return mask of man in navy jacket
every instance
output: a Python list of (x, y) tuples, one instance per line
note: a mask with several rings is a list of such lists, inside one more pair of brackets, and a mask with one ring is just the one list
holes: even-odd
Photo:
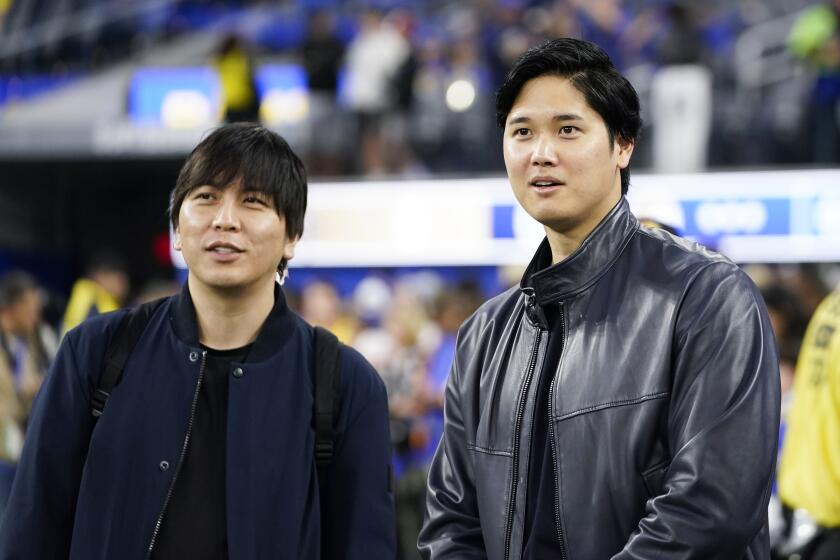
[(91, 395), (97, 386), (106, 348), (124, 311), (97, 317), (68, 333), (36, 403), (8, 510), (0, 528), (0, 559), (197, 558), (242, 559), (391, 558), (395, 556), (393, 499), (389, 484), (390, 451), (387, 400), (383, 384), (371, 366), (351, 348), (341, 348), (341, 406), (335, 426), (335, 455), (330, 467), (330, 488), (321, 511), (312, 426), (314, 357), (312, 328), (290, 310), (275, 279), (281, 277), (303, 228), (307, 186), (303, 165), (281, 137), (255, 124), (222, 126), (200, 143), (185, 162), (172, 195), (170, 208), (175, 248), (182, 252), (190, 271), (182, 291), (155, 309), (98, 421), (91, 415)]

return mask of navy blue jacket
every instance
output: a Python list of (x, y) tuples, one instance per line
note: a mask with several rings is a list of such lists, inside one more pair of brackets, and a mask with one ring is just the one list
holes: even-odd
[[(197, 380), (203, 363), (193, 304), (186, 288), (157, 309), (127, 363), (120, 381), (95, 427), (90, 411), (90, 397), (98, 382), (106, 347), (123, 311), (89, 319), (66, 336), (34, 406), (24, 448), (7, 511), (0, 528), (0, 559), (144, 559), (184, 446)], [(243, 369), (241, 377), (230, 376), (227, 424), (226, 507), (230, 559), (317, 559), (320, 553), (320, 502), (314, 457), (313, 402), (313, 328), (289, 310), (278, 288), (274, 308), (253, 345), (247, 363), (232, 365)], [(395, 518), (389, 483), (390, 446), (387, 399), (383, 383), (371, 366), (354, 350), (345, 346), (341, 352), (342, 404), (336, 427), (336, 453), (332, 468), (329, 517), (333, 528), (328, 539), (337, 558), (389, 559), (395, 556)]]

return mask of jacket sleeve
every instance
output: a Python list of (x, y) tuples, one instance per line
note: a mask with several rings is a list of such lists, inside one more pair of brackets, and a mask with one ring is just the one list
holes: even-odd
[(422, 557), (426, 560), (456, 559), (460, 560), (483, 559), (487, 557), (479, 518), (472, 460), (468, 455), (465, 429), (460, 401), (461, 383), (458, 362), (462, 350), (456, 348), (456, 354), (447, 382), (444, 401), (444, 432), (431, 465), (428, 477), (424, 523), (418, 538), (418, 546)]
[(41, 558), (46, 559), (68, 558), (69, 554), (76, 502), (90, 434), (93, 426), (89, 405), (90, 388), (86, 377), (81, 375), (72, 332), (64, 340), (34, 403), (24, 445), (7, 508), (0, 527), (0, 560)]
[(776, 344), (762, 298), (749, 278), (731, 263), (716, 263), (705, 268), (687, 289), (677, 314), (672, 371), (672, 393), (667, 425), (671, 462), (664, 474), (661, 491), (647, 502), (645, 515), (623, 549), (611, 560), (630, 560), (654, 558), (720, 560), (744, 557), (746, 550), (766, 525), (768, 504), (774, 471), (780, 414), (780, 383)]
[(321, 530), (328, 532), (322, 542), (331, 549), (322, 551), (322, 558), (340, 558), (348, 560), (366, 560), (372, 558), (387, 560), (396, 558), (396, 523), (391, 476), (391, 444), (387, 394), (383, 382), (373, 368), (354, 349), (343, 347), (342, 378), (343, 392), (339, 425), (336, 448), (329, 478), (328, 499), (329, 512)]

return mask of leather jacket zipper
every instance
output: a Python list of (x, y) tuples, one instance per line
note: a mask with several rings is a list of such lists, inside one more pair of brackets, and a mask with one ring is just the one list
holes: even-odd
[(207, 353), (206, 350), (202, 352), (201, 364), (191, 406), (189, 420), (186, 433), (180, 455), (167, 493), (162, 507), (154, 527), (154, 530), (147, 550), (146, 559), (148, 560), (151, 558), (166, 510), (171, 499), (178, 476), (184, 461), (191, 437), (191, 432), (193, 427), (197, 403), (203, 380)]
[[(556, 379), (559, 374), (559, 366), (560, 362), (558, 359), (558, 367), (549, 387), (548, 418), (549, 435), (552, 457), (552, 462), (554, 474), (554, 506), (555, 524), (561, 555), (561, 560), (566, 560), (567, 556), (560, 513), (560, 502), (559, 479), (556, 444), (554, 438), (554, 425), (552, 415), (552, 405)], [(566, 334), (565, 315), (562, 301), (560, 307), (561, 333), (561, 343), (560, 354), (561, 358), (565, 346)]]
[[(522, 421), (524, 414), (527, 393), (533, 377), (543, 330), (538, 326), (525, 380), (520, 396), (520, 403), (517, 412), (514, 428), (514, 436), (511, 493), (506, 523), (505, 550), (504, 556), (505, 560), (510, 560), (510, 547), (512, 535), (513, 521), (519, 474), (519, 453)], [(535, 305), (535, 296), (529, 295), (526, 305), (530, 306)]]

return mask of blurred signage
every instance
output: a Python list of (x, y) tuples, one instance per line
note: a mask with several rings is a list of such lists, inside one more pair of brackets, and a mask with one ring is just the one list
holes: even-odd
[(713, 238), (725, 235), (784, 234), (790, 231), (790, 200), (769, 198), (757, 199), (743, 199), (697, 200), (681, 201), (685, 214), (685, 225), (682, 229), (683, 235), (698, 238)]

